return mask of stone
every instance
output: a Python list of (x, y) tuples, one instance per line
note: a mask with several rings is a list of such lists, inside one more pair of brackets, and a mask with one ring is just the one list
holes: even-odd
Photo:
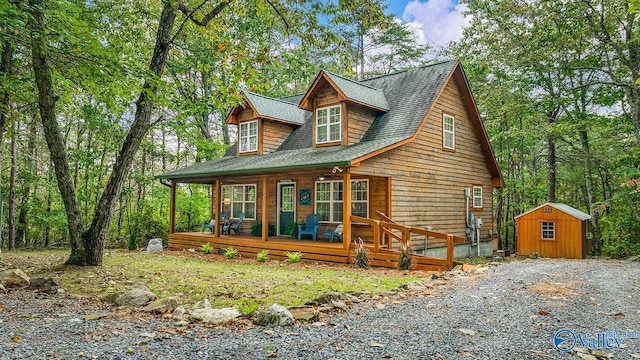
[(0, 291), (5, 292), (6, 294), (6, 289), (1, 283), (0, 285)]
[(202, 300), (193, 305), (192, 308), (193, 310), (204, 309), (210, 309), (212, 308), (210, 303), (208, 299), (203, 299), (205, 300)]
[(149, 240), (146, 250), (147, 253), (151, 253), (162, 252), (164, 248), (163, 247), (162, 239), (158, 238), (154, 238), (154, 239)]
[(182, 320), (184, 319), (186, 314), (187, 314), (187, 310), (183, 307), (181, 306), (179, 306), (175, 308), (172, 314), (172, 318), (176, 320)]
[(331, 304), (334, 308), (337, 308), (341, 309), (345, 311), (349, 308), (347, 306), (344, 302), (340, 301), (337, 301), (333, 300), (332, 299)]
[(145, 288), (136, 288), (117, 297), (115, 301), (115, 305), (136, 308), (142, 307), (146, 305), (151, 301), (156, 300), (156, 295), (147, 289)]
[(297, 308), (289, 309), (290, 312), (295, 320), (309, 322), (318, 320), (318, 311), (310, 307), (305, 307), (303, 308)]
[(13, 288), (24, 287), (29, 286), (30, 282), (30, 278), (21, 270), (16, 268), (16, 269), (7, 270), (3, 272), (0, 276), (0, 283), (6, 288)]
[(344, 293), (338, 292), (327, 292), (319, 297), (308, 302), (306, 305), (320, 305), (329, 303), (332, 301), (350, 301), (354, 303), (361, 302), (358, 298), (352, 295)]
[(142, 311), (148, 312), (159, 313), (163, 313), (175, 310), (178, 306), (178, 298), (174, 296), (156, 300), (152, 302), (143, 308)]
[(293, 316), (289, 310), (283, 306), (276, 304), (272, 304), (269, 308), (257, 314), (257, 324), (263, 326), (277, 326), (292, 325), (295, 321)]
[(228, 322), (233, 320), (242, 315), (237, 309), (232, 307), (232, 308), (213, 309), (209, 308), (205, 308), (197, 309), (193, 310), (190, 316), (192, 319), (211, 324), (216, 324)]
[(190, 248), (186, 250), (188, 251), (186, 252), (195, 253), (196, 253), (196, 250), (192, 248)]
[(103, 302), (108, 303), (114, 305), (116, 304), (116, 299), (121, 295), (117, 293), (110, 293), (112, 294), (103, 295), (101, 299)]
[(56, 293), (60, 286), (60, 281), (49, 277), (44, 278), (32, 278), (28, 287), (29, 290), (33, 290), (39, 292), (47, 293), (49, 294)]

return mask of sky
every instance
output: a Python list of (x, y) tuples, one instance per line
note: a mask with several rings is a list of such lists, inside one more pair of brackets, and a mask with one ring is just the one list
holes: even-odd
[(396, 17), (404, 22), (412, 24), (418, 33), (418, 39), (429, 45), (437, 47), (445, 45), (451, 41), (459, 40), (462, 35), (462, 31), (463, 27), (469, 24), (469, 19), (466, 19), (463, 14), (466, 9), (466, 5), (459, 4), (457, 0), (384, 0), (388, 6), (387, 13), (394, 13)]

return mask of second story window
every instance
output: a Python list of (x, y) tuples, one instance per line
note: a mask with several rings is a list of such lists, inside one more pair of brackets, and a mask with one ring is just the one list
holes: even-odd
[(250, 152), (254, 152), (258, 150), (258, 120), (248, 122), (240, 123), (239, 150), (240, 153)]
[(318, 144), (341, 141), (341, 105), (335, 106), (317, 109), (316, 114), (316, 144)]
[(450, 150), (455, 150), (455, 118), (451, 115), (447, 114), (443, 114), (443, 149)]

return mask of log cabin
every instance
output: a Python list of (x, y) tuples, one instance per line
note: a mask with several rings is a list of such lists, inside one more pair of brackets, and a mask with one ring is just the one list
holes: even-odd
[[(155, 176), (171, 183), (169, 247), (174, 248), (196, 248), (205, 242), (217, 247), (231, 246), (250, 256), (264, 249), (277, 256), (283, 256), (285, 251), (302, 251), (306, 260), (347, 263), (353, 258), (353, 241), (360, 238), (370, 250), (371, 264), (378, 266), (395, 266), (400, 246), (409, 246), (417, 253), (429, 254), (429, 249), (441, 250), (441, 256), (415, 255), (414, 268), (442, 270), (453, 266), (454, 246), (479, 246), (484, 242), (490, 243), (493, 224), (493, 189), (503, 186), (503, 180), (461, 63), (452, 60), (364, 80), (356, 81), (322, 70), (304, 94), (280, 98), (272, 98), (247, 91), (242, 93), (244, 103), (232, 109), (225, 120), (228, 125), (237, 127), (237, 140), (221, 158), (195, 164)], [(177, 183), (210, 184), (211, 188), (212, 233), (175, 233), (175, 192)], [(305, 221), (313, 213), (320, 220), (316, 235), (299, 240), (286, 235), (288, 230)], [(243, 216), (238, 235), (223, 234), (222, 219), (236, 220)], [(337, 242), (326, 237), (338, 224), (343, 231)], [(249, 227), (261, 222), (261, 237), (249, 236)], [(269, 225), (275, 227), (275, 234), (269, 234)]]

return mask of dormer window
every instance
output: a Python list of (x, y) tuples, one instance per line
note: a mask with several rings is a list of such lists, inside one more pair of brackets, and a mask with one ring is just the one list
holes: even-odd
[(257, 152), (258, 148), (258, 120), (253, 121), (245, 122), (239, 124), (240, 129), (239, 142), (239, 152), (242, 153), (253, 152)]
[(334, 106), (316, 109), (316, 144), (328, 143), (341, 141), (341, 105)]

